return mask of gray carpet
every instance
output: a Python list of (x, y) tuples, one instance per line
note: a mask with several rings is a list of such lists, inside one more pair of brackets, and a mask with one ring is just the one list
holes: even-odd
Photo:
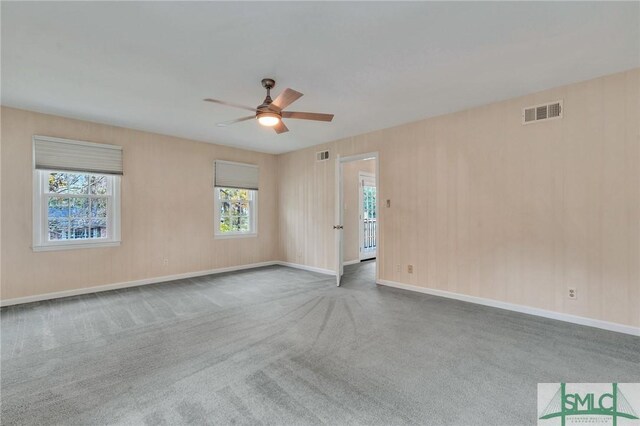
[(346, 267), (344, 287), (338, 289), (329, 276), (283, 267), (270, 267), (4, 308), (1, 312), (1, 380), (2, 424), (172, 424), (338, 424), (528, 425), (536, 423), (536, 387), (538, 382), (640, 382), (640, 338), (374, 285), (374, 262)]

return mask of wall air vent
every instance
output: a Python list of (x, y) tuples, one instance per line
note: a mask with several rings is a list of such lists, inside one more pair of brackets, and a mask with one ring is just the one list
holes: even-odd
[(329, 152), (328, 150), (326, 151), (321, 151), (316, 153), (316, 161), (325, 161), (329, 159)]
[(522, 109), (522, 124), (529, 124), (545, 120), (562, 118), (563, 114), (563, 101), (559, 100), (551, 103), (527, 107)]

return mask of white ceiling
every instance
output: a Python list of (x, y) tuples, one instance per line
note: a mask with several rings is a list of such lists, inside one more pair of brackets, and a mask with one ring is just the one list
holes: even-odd
[[(1, 2), (1, 61), (2, 104), (55, 114), (267, 152), (278, 153), (462, 109), (640, 66), (640, 3), (587, 3), (565, 2), (506, 3), (286, 2), (281, 3), (145, 2)], [(203, 102), (205, 96), (256, 106), (265, 96), (259, 81), (266, 76), (277, 79), (276, 95), (287, 86), (306, 94), (288, 109), (336, 114), (333, 123), (288, 120), (289, 133), (278, 135), (252, 120), (221, 129), (214, 123), (248, 115), (245, 111)]]

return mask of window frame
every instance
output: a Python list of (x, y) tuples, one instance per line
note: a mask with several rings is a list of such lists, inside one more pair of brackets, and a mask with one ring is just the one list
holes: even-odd
[(258, 236), (258, 190), (239, 188), (233, 188), (249, 191), (250, 195), (249, 201), (249, 219), (250, 231), (245, 232), (241, 231), (220, 232), (220, 205), (221, 201), (220, 196), (220, 191), (221, 187), (214, 187), (214, 239), (254, 238)]
[[(79, 171), (33, 169), (33, 238), (32, 251), (47, 251), (119, 246), (121, 242), (120, 227), (120, 191), (121, 177), (117, 175)], [(71, 173), (95, 176), (106, 176), (112, 193), (95, 198), (108, 198), (107, 223), (107, 238), (70, 239), (55, 241), (48, 241), (48, 201), (51, 195), (46, 189), (49, 173)], [(69, 198), (85, 198), (81, 195), (67, 194)]]

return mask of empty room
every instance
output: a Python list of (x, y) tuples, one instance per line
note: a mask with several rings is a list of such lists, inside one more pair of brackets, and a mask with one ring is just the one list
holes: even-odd
[(417, 425), (562, 426), (574, 424), (640, 426), (640, 2), (425, 2), (0, 1), (0, 425)]

